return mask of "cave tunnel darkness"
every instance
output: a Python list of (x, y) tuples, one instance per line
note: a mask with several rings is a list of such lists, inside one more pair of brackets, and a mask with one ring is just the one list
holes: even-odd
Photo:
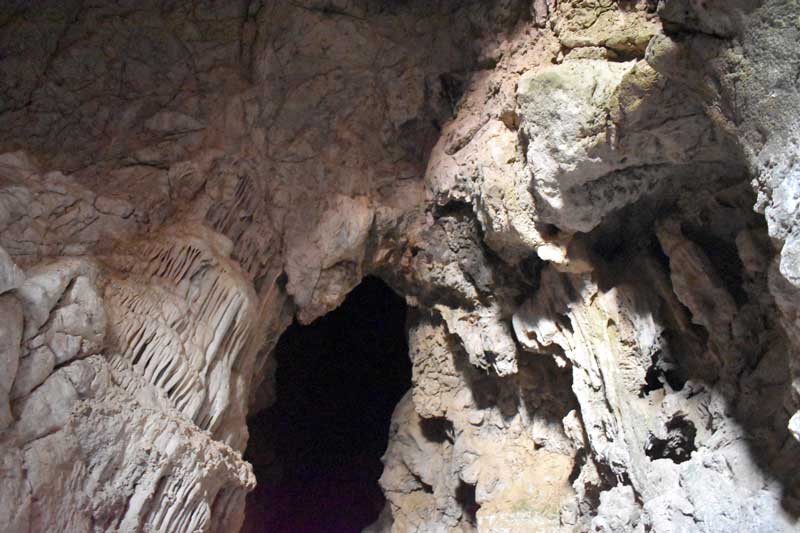
[(408, 356), (405, 325), (406, 303), (378, 278), (367, 277), (348, 296), (340, 307), (307, 326), (294, 323), (284, 332), (277, 345), (276, 404), (249, 419), (250, 440), (244, 457), (252, 464), (259, 486), (248, 495), (243, 531), (247, 533), (264, 532), (358, 532), (377, 519), (385, 501), (378, 483), (382, 470), (381, 457), (386, 449), (391, 415), (396, 405), (411, 385), (411, 366)]

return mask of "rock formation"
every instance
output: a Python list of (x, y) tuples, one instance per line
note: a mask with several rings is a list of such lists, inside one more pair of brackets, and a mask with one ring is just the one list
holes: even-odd
[(0, 531), (236, 531), (256, 478), (241, 455), (248, 439), (247, 416), (272, 402), (273, 346), (293, 318), (306, 324), (337, 307), (366, 274), (379, 276), (406, 298), (413, 387), (395, 409), (381, 483), (388, 505), (370, 531), (791, 531), (800, 527), (800, 228), (797, 199), (800, 188), (800, 8), (794, 0), (289, 0), (90, 2), (10, 1), (0, 13)]

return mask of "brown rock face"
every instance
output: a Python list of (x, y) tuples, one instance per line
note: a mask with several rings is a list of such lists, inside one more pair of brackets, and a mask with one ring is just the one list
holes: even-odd
[(705, 531), (790, 531), (800, 527), (800, 251), (797, 196), (800, 189), (800, 6), (789, 0), (583, 0), (296, 0), (4, 3), (0, 17), (0, 531), (236, 531), (243, 524), (245, 497), (257, 481), (241, 454), (248, 443), (247, 417), (274, 402), (274, 346), (293, 318), (306, 325), (336, 308), (366, 275), (378, 276), (405, 298), (412, 387), (394, 410), (380, 483), (387, 505), (370, 531)]

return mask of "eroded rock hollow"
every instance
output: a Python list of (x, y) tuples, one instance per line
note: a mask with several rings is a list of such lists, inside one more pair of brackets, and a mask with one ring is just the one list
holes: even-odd
[[(0, 531), (237, 532), (244, 522), (246, 497), (259, 483), (244, 455), (250, 433), (271, 434), (262, 414), (281, 407), (279, 340), (290, 324), (307, 325), (335, 310), (366, 277), (403, 297), (410, 387), (392, 412), (379, 481), (385, 504), (368, 532), (794, 531), (800, 517), (800, 8), (794, 0), (189, 0), (160, 1), (10, 0), (0, 5)], [(285, 362), (295, 391), (312, 386)], [(354, 320), (347, 327), (371, 329), (370, 322)]]

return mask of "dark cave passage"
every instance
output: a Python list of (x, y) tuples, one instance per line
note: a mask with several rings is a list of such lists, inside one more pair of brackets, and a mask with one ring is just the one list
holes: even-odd
[(245, 456), (253, 465), (259, 486), (248, 496), (245, 523), (242, 531), (247, 533), (262, 532), (357, 532), (376, 520), (385, 502), (378, 483), (382, 470), (380, 458), (386, 449), (391, 413), (410, 385), (411, 373), (405, 330), (406, 303), (379, 279), (367, 277), (351, 293), (339, 308), (307, 326), (292, 323), (277, 344), (276, 404), (249, 420), (250, 439)]

